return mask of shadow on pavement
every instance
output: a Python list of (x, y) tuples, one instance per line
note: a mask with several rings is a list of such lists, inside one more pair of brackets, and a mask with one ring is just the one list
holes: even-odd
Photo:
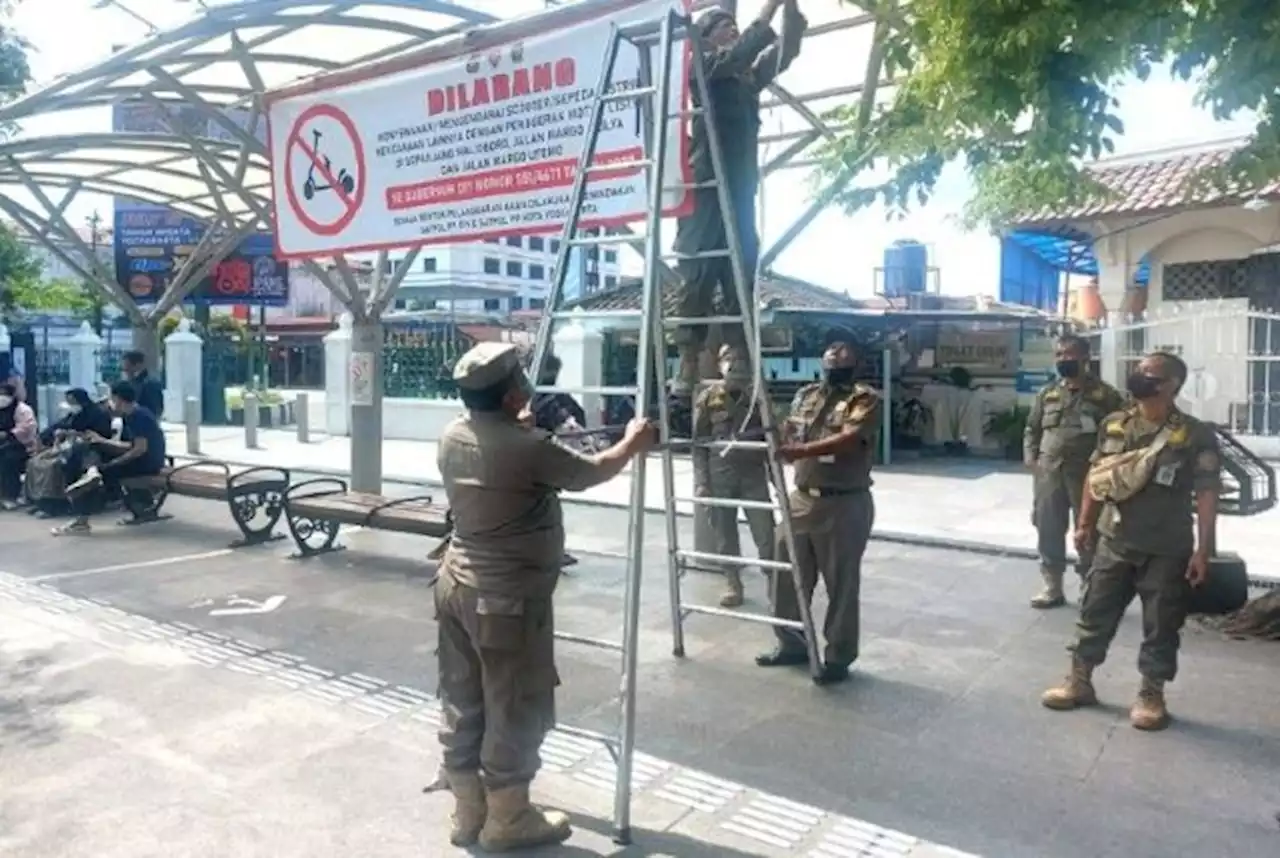
[(55, 714), (59, 708), (76, 703), (88, 695), (83, 692), (55, 692), (47, 689), (48, 682), (44, 676), (46, 670), (57, 662), (56, 652), (51, 651), (15, 658), (0, 651), (0, 748), (7, 746), (43, 747), (57, 742), (62, 729)]

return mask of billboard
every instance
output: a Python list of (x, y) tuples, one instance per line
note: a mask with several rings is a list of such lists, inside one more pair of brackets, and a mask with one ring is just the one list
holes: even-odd
[[(120, 285), (141, 305), (157, 303), (204, 235), (206, 227), (199, 221), (160, 206), (123, 202), (117, 199), (114, 221), (115, 268)], [(283, 306), (288, 302), (289, 265), (275, 257), (272, 235), (256, 234), (247, 237), (199, 283), (185, 301), (196, 304)]]
[[(156, 304), (206, 233), (204, 222), (162, 206), (115, 197), (113, 207), (113, 243), (116, 276), (120, 285), (141, 305)], [(289, 266), (274, 255), (274, 237), (268, 232), (248, 236), (199, 283), (185, 301), (189, 303), (215, 305), (285, 306), (289, 297)], [(163, 107), (147, 103), (128, 102), (112, 106), (112, 132), (169, 134), (180, 128), (200, 138), (236, 142), (235, 134), (191, 105), (174, 104)], [(226, 110), (223, 114), (242, 129), (249, 129), (250, 113), (244, 110)], [(265, 142), (265, 128), (256, 135)]]
[[(579, 162), (587, 142), (606, 50), (616, 26), (658, 20), (670, 11), (685, 12), (685, 0), (620, 0), (615, 5), (587, 10), (553, 30), (539, 29), (534, 16), (520, 30), (506, 24), (475, 31), (468, 46), (430, 47), (380, 66), (337, 72), (267, 95), (277, 247), (287, 258), (563, 231)], [(606, 103), (596, 142), (594, 167), (580, 212), (583, 229), (645, 219), (648, 213), (644, 128), (637, 99), (620, 98)], [(664, 173), (670, 186), (661, 206), (667, 217), (686, 213), (689, 194), (676, 183), (692, 181), (684, 119), (670, 121)], [(639, 87), (640, 49), (623, 41), (614, 66), (611, 93)], [(673, 56), (667, 113), (680, 118), (689, 91), (687, 44)]]

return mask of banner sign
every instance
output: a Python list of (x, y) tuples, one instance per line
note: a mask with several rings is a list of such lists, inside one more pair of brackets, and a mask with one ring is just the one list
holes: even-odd
[[(115, 196), (113, 245), (117, 282), (141, 305), (156, 304), (208, 229), (204, 222), (166, 207)], [(272, 234), (260, 234), (248, 236), (200, 282), (184, 303), (224, 305), (286, 306), (289, 298), (289, 263), (276, 258)], [(239, 143), (235, 135), (226, 126), (190, 105), (171, 104), (164, 107), (142, 102), (125, 102), (112, 107), (112, 130), (116, 133), (172, 135), (177, 128), (203, 139)], [(228, 109), (222, 115), (247, 132), (252, 118), (248, 110)], [(266, 143), (265, 123), (261, 123), (256, 136)]]
[[(126, 203), (124, 207), (118, 205), (115, 212), (114, 233), (115, 268), (120, 285), (141, 305), (157, 303), (188, 257), (194, 252), (206, 229), (203, 223), (163, 207)], [(268, 234), (250, 235), (205, 277), (185, 301), (196, 304), (282, 306), (288, 303), (289, 264), (275, 258), (273, 238)]]
[[(594, 17), (485, 50), (482, 54), (462, 54), (432, 64), (363, 79), (321, 77), (304, 91), (267, 94), (273, 191), (278, 250), (286, 258), (563, 231), (577, 166), (585, 146), (605, 52), (614, 26), (656, 21), (670, 10), (684, 11), (684, 0), (638, 0), (612, 15), (594, 11)], [(645, 218), (649, 205), (645, 171), (632, 165), (592, 172), (579, 221), (583, 227), (616, 225)], [(639, 99), (608, 102), (596, 145), (596, 164), (631, 164), (644, 158), (645, 146)], [(685, 120), (670, 120), (665, 173), (667, 183), (691, 182)], [(688, 98), (688, 44), (681, 41), (673, 59), (671, 96), (665, 110), (677, 116)], [(640, 53), (630, 42), (623, 42), (615, 65), (612, 90), (638, 87)], [(684, 214), (688, 193), (676, 190), (663, 197), (666, 216)]]

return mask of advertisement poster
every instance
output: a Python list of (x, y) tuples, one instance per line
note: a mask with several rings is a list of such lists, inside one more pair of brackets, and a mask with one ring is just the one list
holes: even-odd
[[(120, 285), (141, 305), (157, 303), (184, 263), (195, 250), (206, 228), (203, 223), (166, 208), (119, 201), (114, 216), (115, 268)], [(276, 259), (272, 235), (267, 234), (250, 235), (205, 277), (187, 299), (188, 304), (283, 306), (288, 302), (289, 269), (287, 262)]]
[[(113, 208), (113, 236), (116, 278), (121, 286), (141, 305), (156, 304), (205, 234), (206, 223), (166, 207), (115, 197)], [(289, 301), (289, 268), (287, 262), (276, 258), (273, 235), (265, 233), (248, 236), (198, 284), (185, 303), (222, 305), (285, 306)], [(127, 102), (112, 107), (113, 132), (140, 134), (171, 134), (178, 128), (204, 139), (237, 142), (234, 133), (192, 106), (172, 104), (163, 109), (151, 103)], [(230, 109), (223, 114), (242, 129), (249, 129), (250, 112)], [(265, 142), (265, 122), (256, 135)]]
[[(338, 78), (330, 86), (323, 76), (298, 92), (267, 93), (273, 192), (279, 250), (286, 258), (563, 230), (579, 161), (584, 149), (613, 26), (654, 21), (671, 9), (684, 11), (683, 0), (638, 0), (620, 11), (475, 53), (379, 76), (375, 68), (367, 79)], [(581, 212), (581, 227), (619, 224), (645, 218), (649, 207), (645, 169), (635, 164), (644, 157), (645, 145), (640, 103), (632, 98), (606, 102), (596, 145), (595, 170), (590, 176)], [(669, 123), (666, 184), (690, 181), (685, 125), (678, 117)], [(618, 51), (611, 92), (638, 87), (640, 51), (625, 41)], [(679, 114), (688, 94), (687, 42), (673, 54), (668, 113)], [(681, 213), (688, 193), (676, 189), (663, 197), (666, 215)]]

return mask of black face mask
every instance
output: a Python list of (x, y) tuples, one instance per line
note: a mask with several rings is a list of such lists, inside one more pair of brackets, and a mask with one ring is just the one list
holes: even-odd
[(1163, 379), (1139, 372), (1135, 372), (1128, 377), (1126, 386), (1129, 393), (1137, 400), (1149, 399), (1158, 395)]
[(853, 381), (855, 371), (853, 367), (832, 367), (823, 369), (824, 379), (827, 384), (837, 386), (846, 385)]
[(1067, 359), (1056, 362), (1056, 371), (1059, 377), (1066, 379), (1073, 379), (1079, 377), (1081, 373), (1081, 364), (1079, 360), (1073, 359)]

